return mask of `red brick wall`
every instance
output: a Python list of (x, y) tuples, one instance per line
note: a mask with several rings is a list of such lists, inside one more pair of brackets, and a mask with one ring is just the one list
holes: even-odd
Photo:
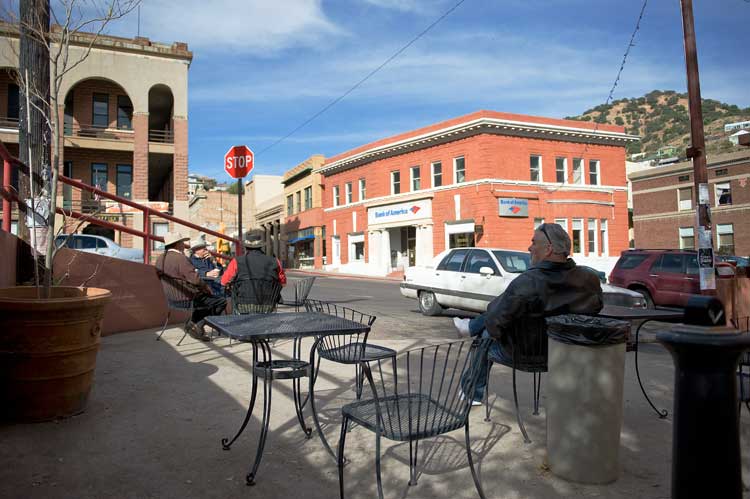
[(173, 118), (174, 132), (174, 146), (173, 169), (173, 192), (175, 201), (185, 201), (189, 198), (187, 194), (188, 188), (187, 182), (188, 168), (188, 123), (187, 119)]
[(74, 123), (86, 125), (92, 124), (93, 120), (93, 93), (108, 94), (108, 102), (109, 128), (117, 128), (117, 101), (119, 95), (127, 96), (126, 91), (122, 87), (115, 83), (106, 80), (96, 79), (90, 79), (78, 83), (73, 89), (73, 113)]
[[(589, 160), (599, 160), (599, 185), (625, 187), (625, 147), (590, 145), (558, 141), (482, 134), (376, 161), (324, 177), (325, 191), (323, 207), (333, 207), (333, 186), (339, 186), (341, 204), (345, 201), (345, 183), (353, 182), (354, 200), (358, 199), (358, 178), (366, 178), (368, 199), (390, 195), (390, 172), (397, 170), (401, 173), (401, 193), (410, 192), (410, 167), (420, 165), (421, 189), (432, 188), (431, 162), (442, 161), (443, 186), (454, 183), (453, 158), (464, 156), (466, 182), (488, 178), (529, 181), (529, 155), (542, 155), (543, 180), (555, 182), (555, 157), (567, 157), (569, 182), (572, 182), (573, 158), (584, 158), (584, 182), (588, 184)], [(445, 221), (460, 219), (473, 219), (475, 223), (484, 225), (484, 236), (476, 243), (481, 246), (526, 250), (532, 235), (534, 218), (543, 218), (549, 223), (556, 218), (567, 218), (569, 233), (573, 218), (583, 219), (584, 253), (588, 250), (587, 223), (589, 218), (608, 219), (608, 255), (616, 255), (628, 247), (628, 225), (627, 196), (625, 190), (612, 193), (589, 190), (561, 190), (509, 184), (479, 184), (434, 192), (432, 203), (433, 219), (433, 246), (435, 254), (445, 249)], [(337, 234), (343, 236), (352, 231), (352, 210), (357, 212), (357, 231), (367, 231), (367, 207), (360, 206), (324, 212), (329, 242), (333, 232), (333, 219), (337, 221)], [(516, 219), (498, 216), (498, 197), (521, 197), (529, 199), (529, 217)], [(348, 262), (348, 246), (342, 237), (341, 263)], [(455, 194), (460, 194), (461, 216), (456, 217), (454, 199)], [(576, 203), (577, 199), (614, 204), (614, 207), (601, 204)], [(548, 203), (548, 201), (567, 201), (563, 203)]]
[(133, 198), (136, 200), (148, 200), (148, 114), (134, 114), (133, 118), (134, 134), (134, 144), (133, 163), (134, 173)]

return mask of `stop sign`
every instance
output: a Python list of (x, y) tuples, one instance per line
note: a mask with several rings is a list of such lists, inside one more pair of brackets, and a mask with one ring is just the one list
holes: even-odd
[(253, 168), (254, 164), (254, 153), (245, 145), (231, 147), (224, 157), (224, 164), (225, 170), (232, 178), (242, 178), (248, 175)]

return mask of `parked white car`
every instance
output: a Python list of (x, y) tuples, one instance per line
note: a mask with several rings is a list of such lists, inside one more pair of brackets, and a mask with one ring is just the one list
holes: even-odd
[(102, 236), (87, 234), (75, 234), (71, 235), (61, 234), (56, 237), (55, 242), (57, 247), (64, 245), (70, 249), (99, 254), (105, 256), (143, 263), (143, 250), (138, 249), (124, 248), (120, 246), (110, 239)]
[[(494, 248), (454, 248), (442, 252), (433, 259), (431, 265), (407, 268), (400, 288), (402, 296), (418, 299), (420, 311), (425, 315), (438, 315), (445, 307), (477, 312), (483, 312), (494, 298), (503, 293), (510, 282), (530, 266), (530, 253)], [(641, 293), (603, 283), (604, 304), (643, 308), (647, 305)]]

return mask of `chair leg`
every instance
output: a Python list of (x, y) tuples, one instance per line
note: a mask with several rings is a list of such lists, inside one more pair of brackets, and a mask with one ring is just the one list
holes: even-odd
[(534, 394), (533, 392), (534, 400), (534, 408), (533, 415), (539, 415), (539, 404), (541, 387), (541, 383), (542, 373), (538, 373), (533, 373)]
[(516, 370), (514, 367), (512, 377), (514, 401), (517, 420), (520, 429), (523, 435), (525, 444), (532, 443), (528, 436), (520, 414), (519, 406), (518, 401), (516, 381)]
[(189, 318), (188, 318), (184, 325), (184, 333), (182, 337), (177, 344), (177, 346), (180, 346), (182, 342), (185, 338), (187, 335), (187, 327), (190, 321), (192, 316)]
[(344, 477), (343, 473), (344, 469), (344, 451), (346, 435), (348, 428), (349, 419), (347, 416), (343, 416), (342, 424), (338, 448), (337, 466), (338, 468), (339, 480), (340, 498), (344, 499)]
[(171, 315), (171, 309), (168, 309), (168, 313), (163, 326), (162, 330), (158, 336), (157, 335), (156, 341), (159, 341), (164, 333), (170, 317)]
[(478, 492), (480, 499), (487, 499), (484, 493), (477, 473), (474, 465), (473, 460), (470, 443), (469, 424), (469, 419), (467, 414), (467, 417), (465, 427), (465, 436), (467, 453), (467, 457), (470, 468), (474, 482)]
[(487, 372), (487, 376), (484, 395), (485, 411), (485, 417), (484, 422), (491, 422), (490, 416), (491, 408), (489, 402), (490, 377), (492, 363), (488, 358), (487, 362), (488, 366)]
[(380, 453), (381, 449), (381, 438), (380, 429), (378, 426), (376, 433), (376, 479), (378, 491), (378, 495), (379, 499), (384, 499), (381, 476), (381, 457)]
[(417, 486), (417, 479), (416, 470), (417, 466), (418, 446), (418, 440), (413, 440), (409, 439), (410, 457), (410, 479), (408, 483), (409, 486)]

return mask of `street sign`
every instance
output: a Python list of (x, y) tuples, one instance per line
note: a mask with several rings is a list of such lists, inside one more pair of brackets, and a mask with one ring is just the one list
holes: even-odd
[(237, 179), (246, 177), (252, 170), (254, 165), (254, 153), (245, 145), (231, 147), (224, 157), (224, 163), (225, 171), (232, 177)]

